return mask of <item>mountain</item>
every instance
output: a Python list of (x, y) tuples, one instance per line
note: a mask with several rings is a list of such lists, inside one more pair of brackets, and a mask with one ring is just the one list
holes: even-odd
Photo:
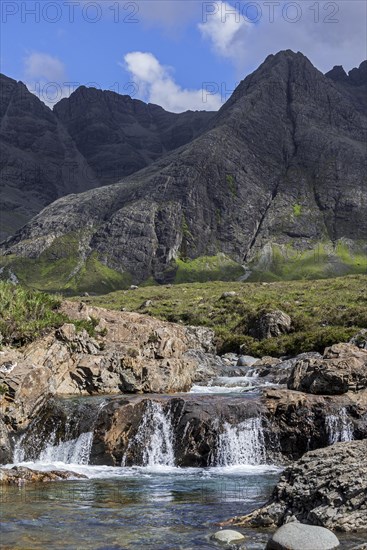
[(80, 151), (97, 175), (102, 184), (114, 183), (127, 176), (147, 166), (168, 152), (189, 142), (200, 134), (214, 114), (210, 112), (195, 112), (189, 111), (179, 114), (171, 113), (156, 105), (150, 104), (108, 91), (103, 91), (92, 88), (80, 87), (68, 99), (64, 99), (54, 106), (54, 111), (59, 120), (64, 124)]
[(2, 151), (0, 168), (1, 198), (0, 218), (1, 222), (0, 241), (12, 234), (50, 203), (63, 196), (73, 193), (78, 193), (118, 181), (123, 177), (145, 167), (168, 152), (188, 142), (201, 133), (214, 114), (209, 112), (188, 112), (180, 114), (171, 113), (156, 105), (151, 105), (112, 92), (80, 87), (67, 99), (63, 99), (51, 110), (34, 95), (30, 93), (24, 84), (0, 74), (0, 144)]
[(86, 191), (100, 184), (77, 149), (72, 139), (64, 127), (53, 114), (37, 97), (30, 93), (24, 84), (0, 74), (0, 145), (1, 149), (0, 170), (0, 203), (1, 237), (4, 238), (18, 229), (48, 204), (69, 193)]
[(90, 290), (100, 292), (134, 283), (203, 280), (210, 278), (259, 278), (266, 279), (325, 276), (367, 271), (367, 218), (366, 141), (367, 116), (359, 89), (366, 85), (364, 67), (352, 72), (355, 84), (341, 82), (319, 72), (304, 55), (287, 50), (269, 56), (257, 70), (241, 82), (230, 99), (209, 122), (207, 130), (197, 138), (116, 184), (62, 198), (45, 209), (5, 245), (2, 266), (30, 284), (73, 291)]

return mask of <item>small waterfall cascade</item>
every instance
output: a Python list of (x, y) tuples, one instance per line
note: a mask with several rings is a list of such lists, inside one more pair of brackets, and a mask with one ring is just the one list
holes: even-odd
[(220, 466), (257, 465), (266, 464), (266, 451), (262, 421), (261, 417), (254, 417), (246, 420), (236, 425), (232, 425), (224, 422), (222, 430), (218, 437), (218, 445), (215, 460), (215, 465)]
[(47, 464), (57, 462), (68, 464), (88, 465), (93, 442), (94, 429), (99, 413), (106, 403), (102, 401), (97, 407), (75, 403), (68, 403), (65, 399), (65, 403), (59, 402), (54, 407), (55, 416), (51, 418), (47, 409), (45, 416), (41, 415), (18, 440), (14, 445), (13, 462), (17, 464), (26, 461), (31, 461)]
[(339, 413), (327, 415), (325, 418), (326, 431), (328, 436), (328, 440), (329, 446), (339, 442), (343, 442), (352, 441), (354, 438), (354, 433), (353, 424), (349, 418), (345, 407), (340, 409)]
[(93, 440), (93, 432), (86, 432), (81, 434), (78, 438), (54, 444), (54, 435), (53, 433), (45, 448), (41, 453), (38, 460), (39, 462), (44, 463), (62, 462), (66, 464), (73, 464), (88, 465)]
[(156, 466), (175, 466), (174, 445), (174, 435), (170, 413), (164, 410), (162, 404), (154, 401), (148, 401), (146, 407), (143, 417), (136, 434), (130, 441), (122, 461), (122, 466), (127, 466), (127, 457), (135, 448), (137, 451), (139, 465), (151, 467)]

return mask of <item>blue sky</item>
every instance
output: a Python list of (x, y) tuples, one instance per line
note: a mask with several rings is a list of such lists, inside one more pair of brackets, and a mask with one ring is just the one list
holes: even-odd
[[(302, 51), (323, 73), (339, 63), (349, 70), (366, 58), (366, 4), (363, 0), (287, 2), (283, 1), (229, 2), (186, 0), (102, 0), (94, 2), (86, 0), (65, 1), (1, 0), (1, 71), (11, 77), (24, 82), (51, 106), (56, 100), (68, 95), (77, 85), (94, 83), (96, 87), (127, 93), (143, 100), (161, 104), (166, 109), (179, 112), (188, 109), (217, 109), (238, 82), (259, 65), (267, 55), (287, 48)], [(211, 93), (202, 92), (206, 87)]]

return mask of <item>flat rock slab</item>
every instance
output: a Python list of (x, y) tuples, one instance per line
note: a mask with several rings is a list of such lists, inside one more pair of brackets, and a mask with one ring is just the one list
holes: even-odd
[(245, 537), (239, 532), (234, 530), (220, 530), (215, 533), (212, 538), (217, 541), (220, 542), (228, 544), (235, 542), (237, 542), (244, 541)]
[(296, 522), (291, 522), (279, 528), (268, 543), (266, 549), (267, 550), (333, 550), (339, 547), (339, 541), (333, 533), (327, 529), (320, 527), (307, 525)]
[(23, 467), (16, 466), (10, 469), (6, 468), (0, 468), (0, 485), (17, 484), (22, 484), (30, 482), (34, 483), (39, 482), (44, 482), (65, 480), (72, 479), (87, 479), (85, 475), (70, 471), (59, 470), (45, 471), (38, 471)]

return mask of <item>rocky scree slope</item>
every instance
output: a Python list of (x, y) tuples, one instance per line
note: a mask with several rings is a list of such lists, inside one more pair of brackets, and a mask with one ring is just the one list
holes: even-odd
[(319, 72), (304, 55), (287, 50), (268, 57), (258, 70), (241, 82), (231, 98), (212, 119), (206, 132), (193, 141), (115, 185), (60, 199), (37, 216), (6, 245), (5, 254), (25, 258), (42, 259), (53, 241), (60, 247), (69, 234), (74, 234), (79, 244), (79, 256), (89, 257), (94, 254), (103, 265), (125, 276), (129, 282), (158, 281), (174, 281), (180, 262), (187, 266), (204, 258), (204, 267), (228, 257), (228, 268), (233, 271), (233, 263), (240, 268), (235, 275), (244, 274), (241, 265), (251, 268), (253, 278), (259, 272), (264, 278), (337, 275), (352, 271), (365, 272), (367, 225), (366, 140), (367, 118), (363, 103), (359, 101), (360, 86), (364, 86), (365, 72), (363, 63), (353, 74), (363, 84), (346, 87)]

